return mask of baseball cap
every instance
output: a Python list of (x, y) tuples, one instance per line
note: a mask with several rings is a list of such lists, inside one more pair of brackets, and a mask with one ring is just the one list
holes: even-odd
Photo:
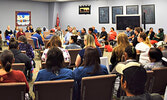
[(116, 66), (116, 70), (119, 74), (123, 74), (123, 71), (128, 68), (133, 66), (140, 67), (142, 65), (140, 63), (136, 62), (130, 62), (126, 64), (120, 63), (119, 62)]

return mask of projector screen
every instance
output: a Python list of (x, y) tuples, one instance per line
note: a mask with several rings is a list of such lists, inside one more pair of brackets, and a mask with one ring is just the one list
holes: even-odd
[(134, 28), (135, 27), (140, 27), (141, 23), (140, 19), (140, 15), (117, 15), (116, 18), (116, 29), (119, 30), (126, 30), (126, 27), (130, 26)]

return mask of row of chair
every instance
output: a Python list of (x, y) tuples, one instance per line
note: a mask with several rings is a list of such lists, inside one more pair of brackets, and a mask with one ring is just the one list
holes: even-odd
[[(109, 74), (111, 75), (106, 75), (96, 76), (86, 77), (82, 78), (81, 85), (81, 100), (112, 100), (114, 83), (115, 83), (116, 75), (114, 74)], [(49, 81), (35, 82), (34, 85), (35, 99), (38, 100), (48, 100), (46, 99), (52, 100), (56, 100), (54, 99), (61, 100), (72, 100), (73, 90), (74, 80), (58, 80), (56, 81)], [(167, 73), (167, 68), (156, 68), (152, 70), (154, 71), (148, 71), (147, 73), (148, 77), (146, 85), (146, 89), (150, 88), (148, 89), (152, 90), (148, 92), (152, 93), (159, 93), (162, 95), (164, 94), (165, 88), (167, 84), (167, 80), (165, 77)], [(1, 83), (0, 85), (0, 89), (1, 99), (6, 100), (10, 100), (11, 98), (15, 100), (23, 100), (26, 87), (25, 84), (21, 83)], [(10, 96), (6, 96), (6, 94), (10, 94)]]
[[(19, 70), (23, 72), (25, 72), (25, 63), (13, 63), (12, 65), (12, 69), (15, 70)], [(1, 65), (0, 63), (0, 67), (1, 69)]]

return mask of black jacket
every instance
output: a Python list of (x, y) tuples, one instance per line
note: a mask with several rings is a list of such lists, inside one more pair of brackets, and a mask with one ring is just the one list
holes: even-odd
[(15, 60), (15, 63), (25, 63), (25, 66), (27, 70), (29, 70), (33, 67), (32, 66), (30, 58), (26, 55), (20, 52), (22, 51), (15, 49), (11, 49), (12, 53), (13, 52)]

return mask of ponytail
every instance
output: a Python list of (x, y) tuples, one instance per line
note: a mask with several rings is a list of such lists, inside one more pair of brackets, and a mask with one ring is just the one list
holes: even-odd
[(150, 41), (148, 37), (147, 36), (144, 42), (146, 44), (150, 47), (151, 47)]
[(5, 71), (8, 72), (11, 70), (11, 66), (12, 67), (10, 62), (7, 62), (5, 67)]

